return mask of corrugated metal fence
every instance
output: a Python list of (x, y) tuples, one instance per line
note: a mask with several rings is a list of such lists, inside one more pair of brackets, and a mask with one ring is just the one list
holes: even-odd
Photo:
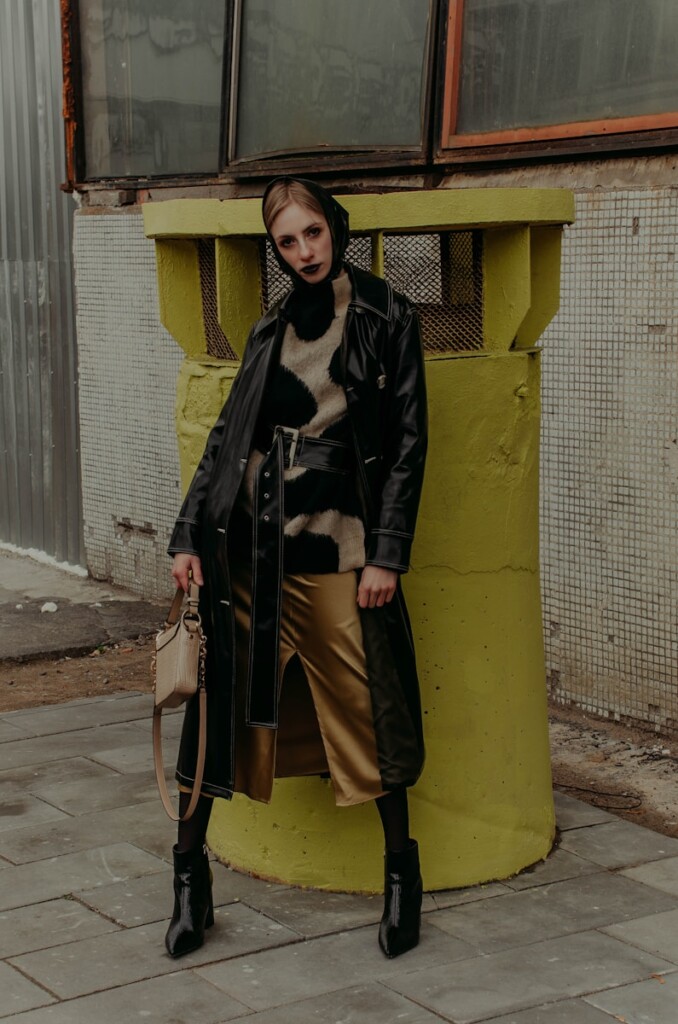
[(61, 50), (58, 0), (2, 0), (0, 7), (0, 297), (0, 539), (23, 548), (37, 548), (63, 561), (84, 565), (80, 485), (77, 402), (77, 367), (71, 261), (72, 199), (58, 190), (64, 175), (64, 151), (61, 112)]

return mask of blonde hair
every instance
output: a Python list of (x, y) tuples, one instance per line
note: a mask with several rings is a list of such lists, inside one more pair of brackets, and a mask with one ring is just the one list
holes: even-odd
[(302, 183), (294, 180), (288, 181), (283, 180), (273, 184), (266, 195), (262, 209), (262, 215), (266, 229), (270, 232), (272, 226), (279, 213), (291, 203), (296, 203), (327, 219), (326, 216), (318, 200), (307, 189)]

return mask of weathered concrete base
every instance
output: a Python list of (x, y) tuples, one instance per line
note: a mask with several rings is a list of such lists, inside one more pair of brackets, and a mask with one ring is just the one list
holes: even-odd
[[(539, 353), (521, 352), (427, 360), (431, 431), (430, 452), (412, 567), (404, 582), (417, 650), (425, 718), (427, 761), (423, 777), (411, 793), (412, 834), (419, 840), (427, 888), (434, 890), (505, 878), (548, 855), (554, 835), (538, 570)], [(382, 835), (374, 807), (336, 809), (330, 782), (312, 778), (278, 780), (270, 807), (235, 798), (229, 806), (217, 801), (210, 831), (211, 846), (226, 862), (264, 877), (331, 890), (377, 891), (382, 883)]]

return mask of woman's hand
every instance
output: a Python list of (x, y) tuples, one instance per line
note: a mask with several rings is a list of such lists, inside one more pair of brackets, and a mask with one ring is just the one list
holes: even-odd
[(357, 599), (358, 605), (362, 608), (368, 608), (381, 607), (392, 600), (397, 586), (398, 575), (396, 571), (373, 565), (366, 565), (362, 572), (358, 588)]
[(200, 557), (193, 554), (182, 552), (174, 554), (171, 574), (179, 588), (180, 587), (187, 593), (189, 589), (189, 572), (191, 572), (193, 580), (199, 587), (203, 585), (203, 577)]

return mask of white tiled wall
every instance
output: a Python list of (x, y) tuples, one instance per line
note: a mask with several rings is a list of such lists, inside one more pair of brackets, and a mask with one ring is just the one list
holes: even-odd
[(565, 232), (561, 311), (545, 334), (543, 364), (542, 508), (542, 564), (547, 665), (551, 695), (560, 702), (572, 701), (594, 712), (670, 728), (678, 725), (678, 268), (678, 191), (669, 188), (579, 193), (577, 197), (577, 222)]
[(123, 211), (76, 215), (74, 240), (79, 366), (79, 392), (84, 533), (88, 568), (96, 578), (106, 579), (150, 598), (170, 594), (169, 560), (165, 550), (181, 498), (174, 414), (175, 379), (184, 353), (159, 323), (154, 243), (145, 238), (140, 213)]

